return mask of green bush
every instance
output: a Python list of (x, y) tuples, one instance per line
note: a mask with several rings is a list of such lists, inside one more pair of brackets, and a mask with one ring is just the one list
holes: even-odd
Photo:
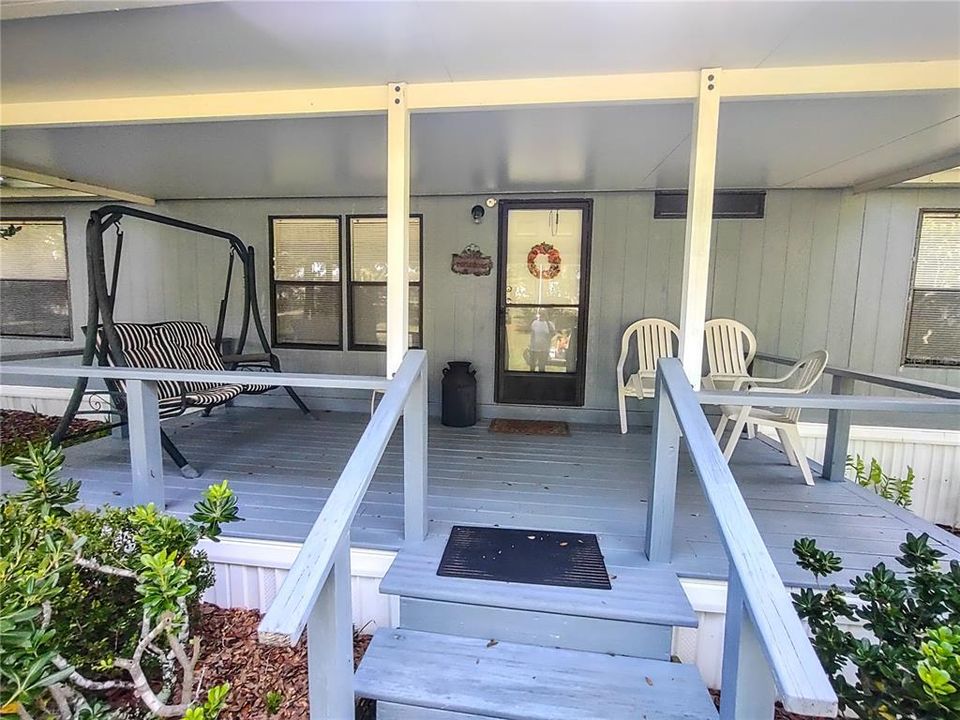
[(847, 467), (854, 470), (854, 481), (862, 487), (871, 489), (883, 498), (905, 508), (909, 507), (912, 502), (911, 496), (915, 480), (913, 468), (908, 466), (906, 477), (902, 478), (890, 476), (885, 473), (876, 459), (872, 458), (868, 469), (864, 460), (860, 455), (856, 455), (855, 459), (847, 458)]
[[(136, 591), (136, 582), (130, 578), (106, 574), (73, 565), (62, 578), (64, 596), (52, 625), (60, 639), (61, 652), (81, 672), (103, 672), (103, 661), (117, 655), (130, 656), (139, 640), (142, 611)], [(64, 521), (64, 526), (75, 535), (86, 539), (83, 548), (84, 554), (110, 566), (123, 566), (142, 553), (156, 551), (155, 543), (145, 542), (138, 532), (137, 518), (144, 509), (105, 507), (97, 510), (74, 510)], [(214, 581), (213, 569), (202, 551), (195, 550), (196, 541), (191, 534), (181, 538), (169, 537), (166, 547), (176, 554), (196, 591), (187, 605), (193, 621), (197, 620), (198, 600)], [(187, 524), (166, 516), (160, 516), (185, 528)]]
[[(809, 623), (815, 649), (839, 697), (841, 710), (849, 710), (855, 717), (873, 720), (960, 718), (960, 563), (953, 560), (945, 571), (940, 564), (943, 553), (929, 546), (929, 536), (908, 534), (897, 559), (907, 572), (899, 577), (882, 563), (852, 581), (852, 593), (858, 600), (851, 602), (835, 583), (823, 590), (804, 589), (792, 595), (798, 614)], [(802, 538), (793, 543), (799, 566), (813, 573), (817, 580), (842, 570), (842, 559), (834, 553), (820, 549), (812, 539)], [(861, 621), (872, 638), (858, 638), (838, 625), (838, 620)], [(844, 670), (856, 676), (852, 683), (845, 677)]]
[(152, 505), (127, 509), (67, 510), (78, 498), (79, 482), (59, 480), (63, 454), (48, 443), (41, 447), (29, 446), (27, 455), (16, 459), (14, 474), (27, 485), (21, 493), (0, 498), (0, 669), (0, 713), (24, 717), (97, 718), (110, 716), (107, 708), (88, 702), (86, 694), (121, 688), (132, 691), (155, 717), (182, 717), (190, 709), (193, 717), (213, 719), (221, 706), (227, 689), (213, 689), (204, 703), (196, 698), (200, 688), (194, 675), (199, 641), (191, 636), (191, 615), (203, 591), (213, 583), (212, 568), (195, 546), (202, 537), (216, 541), (222, 525), (238, 519), (236, 500), (226, 483), (209, 487), (188, 522), (158, 512)]

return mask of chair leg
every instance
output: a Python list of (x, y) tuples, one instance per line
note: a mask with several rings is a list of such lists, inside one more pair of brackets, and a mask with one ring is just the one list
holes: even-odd
[(785, 430), (794, 449), (796, 459), (799, 465), (805, 481), (807, 485), (811, 486), (815, 485), (809, 463), (803, 448), (802, 440), (799, 434), (798, 427), (794, 426)]
[(794, 446), (787, 432), (783, 428), (778, 428), (776, 430), (785, 454), (788, 461), (791, 466), (798, 466), (797, 455), (797, 450)]
[(618, 396), (619, 402), (620, 430), (622, 434), (626, 434), (628, 432), (625, 395), (620, 392)]
[(723, 433), (730, 419), (728, 415), (722, 414), (717, 426), (715, 433), (715, 438), (719, 445), (719, 443), (723, 436)]
[(165, 452), (168, 454), (178, 467), (183, 477), (190, 479), (194, 479), (199, 477), (200, 473), (192, 467), (174, 444), (165, 431), (161, 429), (160, 433), (162, 446)]
[(750, 408), (745, 405), (740, 411), (734, 424), (732, 432), (724, 452), (724, 458), (729, 462), (745, 426), (747, 422), (747, 418), (749, 414)]
[(756, 425), (748, 422), (746, 426), (747, 435), (748, 439), (754, 439), (756, 436)]
[(297, 406), (302, 412), (304, 414), (312, 418), (316, 419), (309, 407), (306, 405), (293, 388), (285, 386), (284, 389)]

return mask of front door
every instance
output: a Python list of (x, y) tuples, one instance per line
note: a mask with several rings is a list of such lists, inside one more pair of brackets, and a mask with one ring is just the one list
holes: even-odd
[(499, 221), (497, 376), (495, 400), (501, 403), (583, 406), (584, 398), (592, 200), (505, 200), (500, 202)]

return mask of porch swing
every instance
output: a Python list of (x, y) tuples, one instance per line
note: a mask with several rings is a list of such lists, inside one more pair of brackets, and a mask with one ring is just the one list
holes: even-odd
[[(107, 205), (91, 212), (86, 228), (86, 243), (88, 274), (88, 300), (87, 323), (83, 329), (85, 337), (81, 364), (120, 367), (186, 370), (281, 372), (280, 361), (271, 349), (260, 315), (257, 298), (253, 247), (244, 245), (235, 234), (121, 205)], [(212, 338), (204, 323), (178, 320), (153, 323), (115, 322), (114, 315), (124, 238), (120, 222), (125, 216), (225, 240), (230, 247), (224, 291), (220, 304), (215, 334)], [(268, 384), (244, 385), (159, 381), (157, 387), (160, 419), (179, 416), (191, 410), (201, 410), (206, 416), (215, 407), (226, 404), (242, 394), (262, 394), (277, 387)], [(230, 354), (224, 354), (224, 329), (235, 263), (239, 259), (244, 281), (243, 312), (239, 335)], [(78, 413), (87, 391), (87, 378), (79, 378), (53, 438), (57, 444), (66, 438), (71, 423)], [(120, 416), (119, 426), (127, 423), (126, 385), (121, 381), (105, 380), (112, 407), (110, 411)], [(177, 448), (165, 431), (160, 429), (162, 447), (176, 464), (184, 477), (195, 478), (200, 476)], [(116, 238), (111, 278), (108, 286), (104, 234), (115, 228)], [(263, 352), (243, 355), (251, 318)], [(291, 387), (283, 387), (303, 414), (312, 417), (310, 409)]]

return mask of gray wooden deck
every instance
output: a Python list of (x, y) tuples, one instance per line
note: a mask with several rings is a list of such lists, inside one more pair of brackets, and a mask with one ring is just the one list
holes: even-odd
[[(575, 425), (569, 437), (536, 437), (493, 434), (483, 422), (474, 428), (456, 429), (430, 424), (429, 511), (432, 532), (442, 531), (453, 523), (596, 532), (609, 562), (622, 565), (640, 563), (649, 479), (649, 432), (636, 431), (622, 437), (615, 427)], [(228, 479), (237, 493), (244, 522), (229, 527), (229, 536), (303, 541), (363, 429), (367, 416), (327, 412), (312, 422), (293, 411), (225, 407), (208, 418), (195, 415), (164, 422), (176, 443), (203, 475), (199, 480), (184, 480), (167, 459), (165, 467), (169, 512), (188, 515), (205, 484)], [(780, 452), (759, 440), (743, 441), (739, 445), (731, 468), (785, 583), (806, 584), (812, 578), (795, 566), (791, 550), (792, 540), (803, 535), (819, 539), (821, 546), (841, 552), (845, 562), (844, 577), (852, 577), (882, 560), (891, 565), (906, 532), (929, 532), (949, 558), (960, 558), (959, 539), (849, 483), (821, 482), (809, 488)], [(681, 458), (673, 561), (679, 574), (686, 577), (726, 579), (726, 559), (711, 515), (687, 458)], [(400, 539), (402, 511), (402, 459), (399, 429), (386, 453), (353, 526), (352, 541), (355, 546), (397, 549)], [(81, 500), (88, 504), (127, 504), (131, 495), (126, 442), (108, 437), (68, 449), (65, 475), (83, 481)], [(2, 490), (17, 487), (4, 467)]]

